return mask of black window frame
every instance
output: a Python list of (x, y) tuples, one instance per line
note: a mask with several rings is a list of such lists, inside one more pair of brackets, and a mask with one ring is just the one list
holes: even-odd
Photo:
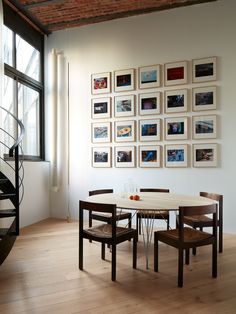
[[(39, 116), (39, 156), (28, 155), (24, 155), (23, 158), (24, 160), (35, 161), (45, 161), (45, 131), (44, 88), (44, 35), (38, 31), (34, 28), (5, 3), (3, 1), (3, 9), (4, 25), (10, 29), (14, 33), (13, 60), (13, 66), (4, 63), (4, 74), (9, 77), (13, 79), (18, 83), (21, 83), (25, 85), (38, 92), (40, 101)], [(40, 76), (39, 81), (35, 80), (32, 78), (21, 72), (16, 69), (16, 51), (15, 47), (16, 41), (16, 35), (18, 35), (32, 46), (39, 51), (40, 55)]]

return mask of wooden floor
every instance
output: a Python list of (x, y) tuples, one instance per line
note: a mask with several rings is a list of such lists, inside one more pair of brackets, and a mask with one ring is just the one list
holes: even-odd
[(159, 273), (153, 273), (153, 246), (151, 249), (150, 270), (145, 270), (145, 263), (142, 240), (138, 244), (138, 270), (132, 269), (131, 243), (127, 242), (118, 246), (117, 254), (117, 282), (111, 282), (110, 277), (110, 254), (107, 250), (107, 261), (100, 260), (100, 244), (85, 242), (84, 271), (78, 271), (78, 223), (68, 223), (61, 220), (49, 219), (23, 229), (10, 255), (0, 268), (0, 313), (4, 314), (17, 313), (27, 313), (34, 314), (39, 313), (60, 314), (81, 313), (85, 314), (100, 313), (172, 313), (177, 314), (202, 313), (218, 314), (236, 313), (236, 235), (225, 235), (225, 246), (223, 254), (219, 254), (218, 268), (219, 272), (218, 279), (211, 279), (211, 252), (210, 247), (203, 247), (198, 249), (198, 254), (192, 260), (191, 266), (186, 267), (184, 273), (184, 288), (177, 288), (177, 254), (176, 250), (163, 244), (160, 245), (160, 254)]

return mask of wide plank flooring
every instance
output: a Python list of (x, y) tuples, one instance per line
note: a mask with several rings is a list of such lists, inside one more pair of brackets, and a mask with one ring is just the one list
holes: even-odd
[(218, 314), (236, 313), (236, 235), (224, 235), (224, 253), (218, 255), (218, 279), (211, 278), (211, 246), (199, 248), (196, 256), (192, 257), (190, 266), (185, 266), (184, 275), (184, 288), (177, 288), (177, 251), (161, 243), (160, 251), (159, 273), (153, 273), (153, 246), (151, 247), (150, 260), (150, 269), (146, 271), (142, 238), (138, 244), (138, 270), (132, 269), (132, 243), (128, 242), (119, 245), (117, 252), (117, 281), (113, 283), (110, 279), (111, 275), (110, 252), (106, 251), (106, 261), (100, 260), (100, 247), (98, 243), (85, 241), (84, 256), (84, 271), (78, 270), (78, 222), (68, 223), (62, 220), (48, 219), (23, 229), (6, 261), (0, 267), (0, 313), (7, 314), (20, 313), (39, 314), (37, 313), (64, 314), (81, 313), (85, 314), (104, 313), (172, 313), (177, 314), (202, 313)]

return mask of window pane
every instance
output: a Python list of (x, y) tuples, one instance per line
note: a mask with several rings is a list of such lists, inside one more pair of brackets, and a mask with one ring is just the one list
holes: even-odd
[(5, 26), (3, 26), (3, 36), (4, 54), (4, 63), (9, 64), (7, 65), (13, 66), (13, 33), (10, 29)]
[(25, 135), (23, 141), (23, 147), (24, 155), (40, 156), (39, 141), (39, 93), (36, 91), (22, 84), (18, 84), (18, 116), (24, 125), (25, 129)]
[(40, 54), (38, 50), (37, 50), (19, 36), (17, 34), (16, 36), (16, 69), (20, 71), (32, 78), (38, 81), (39, 81), (40, 77)]

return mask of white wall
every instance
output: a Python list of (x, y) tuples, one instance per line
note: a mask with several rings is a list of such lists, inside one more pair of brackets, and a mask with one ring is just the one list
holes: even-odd
[[(70, 65), (70, 194), (70, 208), (74, 217), (78, 217), (78, 200), (87, 196), (88, 190), (97, 188), (112, 187), (118, 191), (122, 188), (123, 184), (128, 178), (132, 178), (137, 184), (148, 187), (154, 186), (168, 188), (173, 192), (179, 193), (198, 194), (200, 190), (224, 194), (224, 224), (226, 232), (236, 233), (236, 212), (234, 207), (235, 201), (234, 197), (235, 187), (234, 178), (236, 174), (235, 122), (236, 110), (234, 94), (235, 90), (236, 46), (235, 36), (236, 22), (235, 16), (236, 4), (235, 0), (226, 0), (197, 5), (135, 17), (127, 18), (53, 33), (47, 40), (47, 45), (48, 52), (53, 48), (62, 50)], [(121, 69), (136, 68), (140, 66), (195, 59), (210, 56), (218, 56), (219, 81), (204, 85), (219, 85), (218, 92), (218, 108), (217, 113), (220, 117), (219, 133), (216, 142), (220, 143), (220, 164), (218, 168), (201, 168), (171, 169), (167, 168), (155, 169), (143, 169), (139, 168), (131, 169), (95, 169), (91, 167), (91, 143), (90, 139), (91, 117), (91, 74)], [(52, 215), (62, 217), (67, 215), (65, 206), (58, 203), (58, 197), (63, 194), (62, 190), (52, 195)]]

